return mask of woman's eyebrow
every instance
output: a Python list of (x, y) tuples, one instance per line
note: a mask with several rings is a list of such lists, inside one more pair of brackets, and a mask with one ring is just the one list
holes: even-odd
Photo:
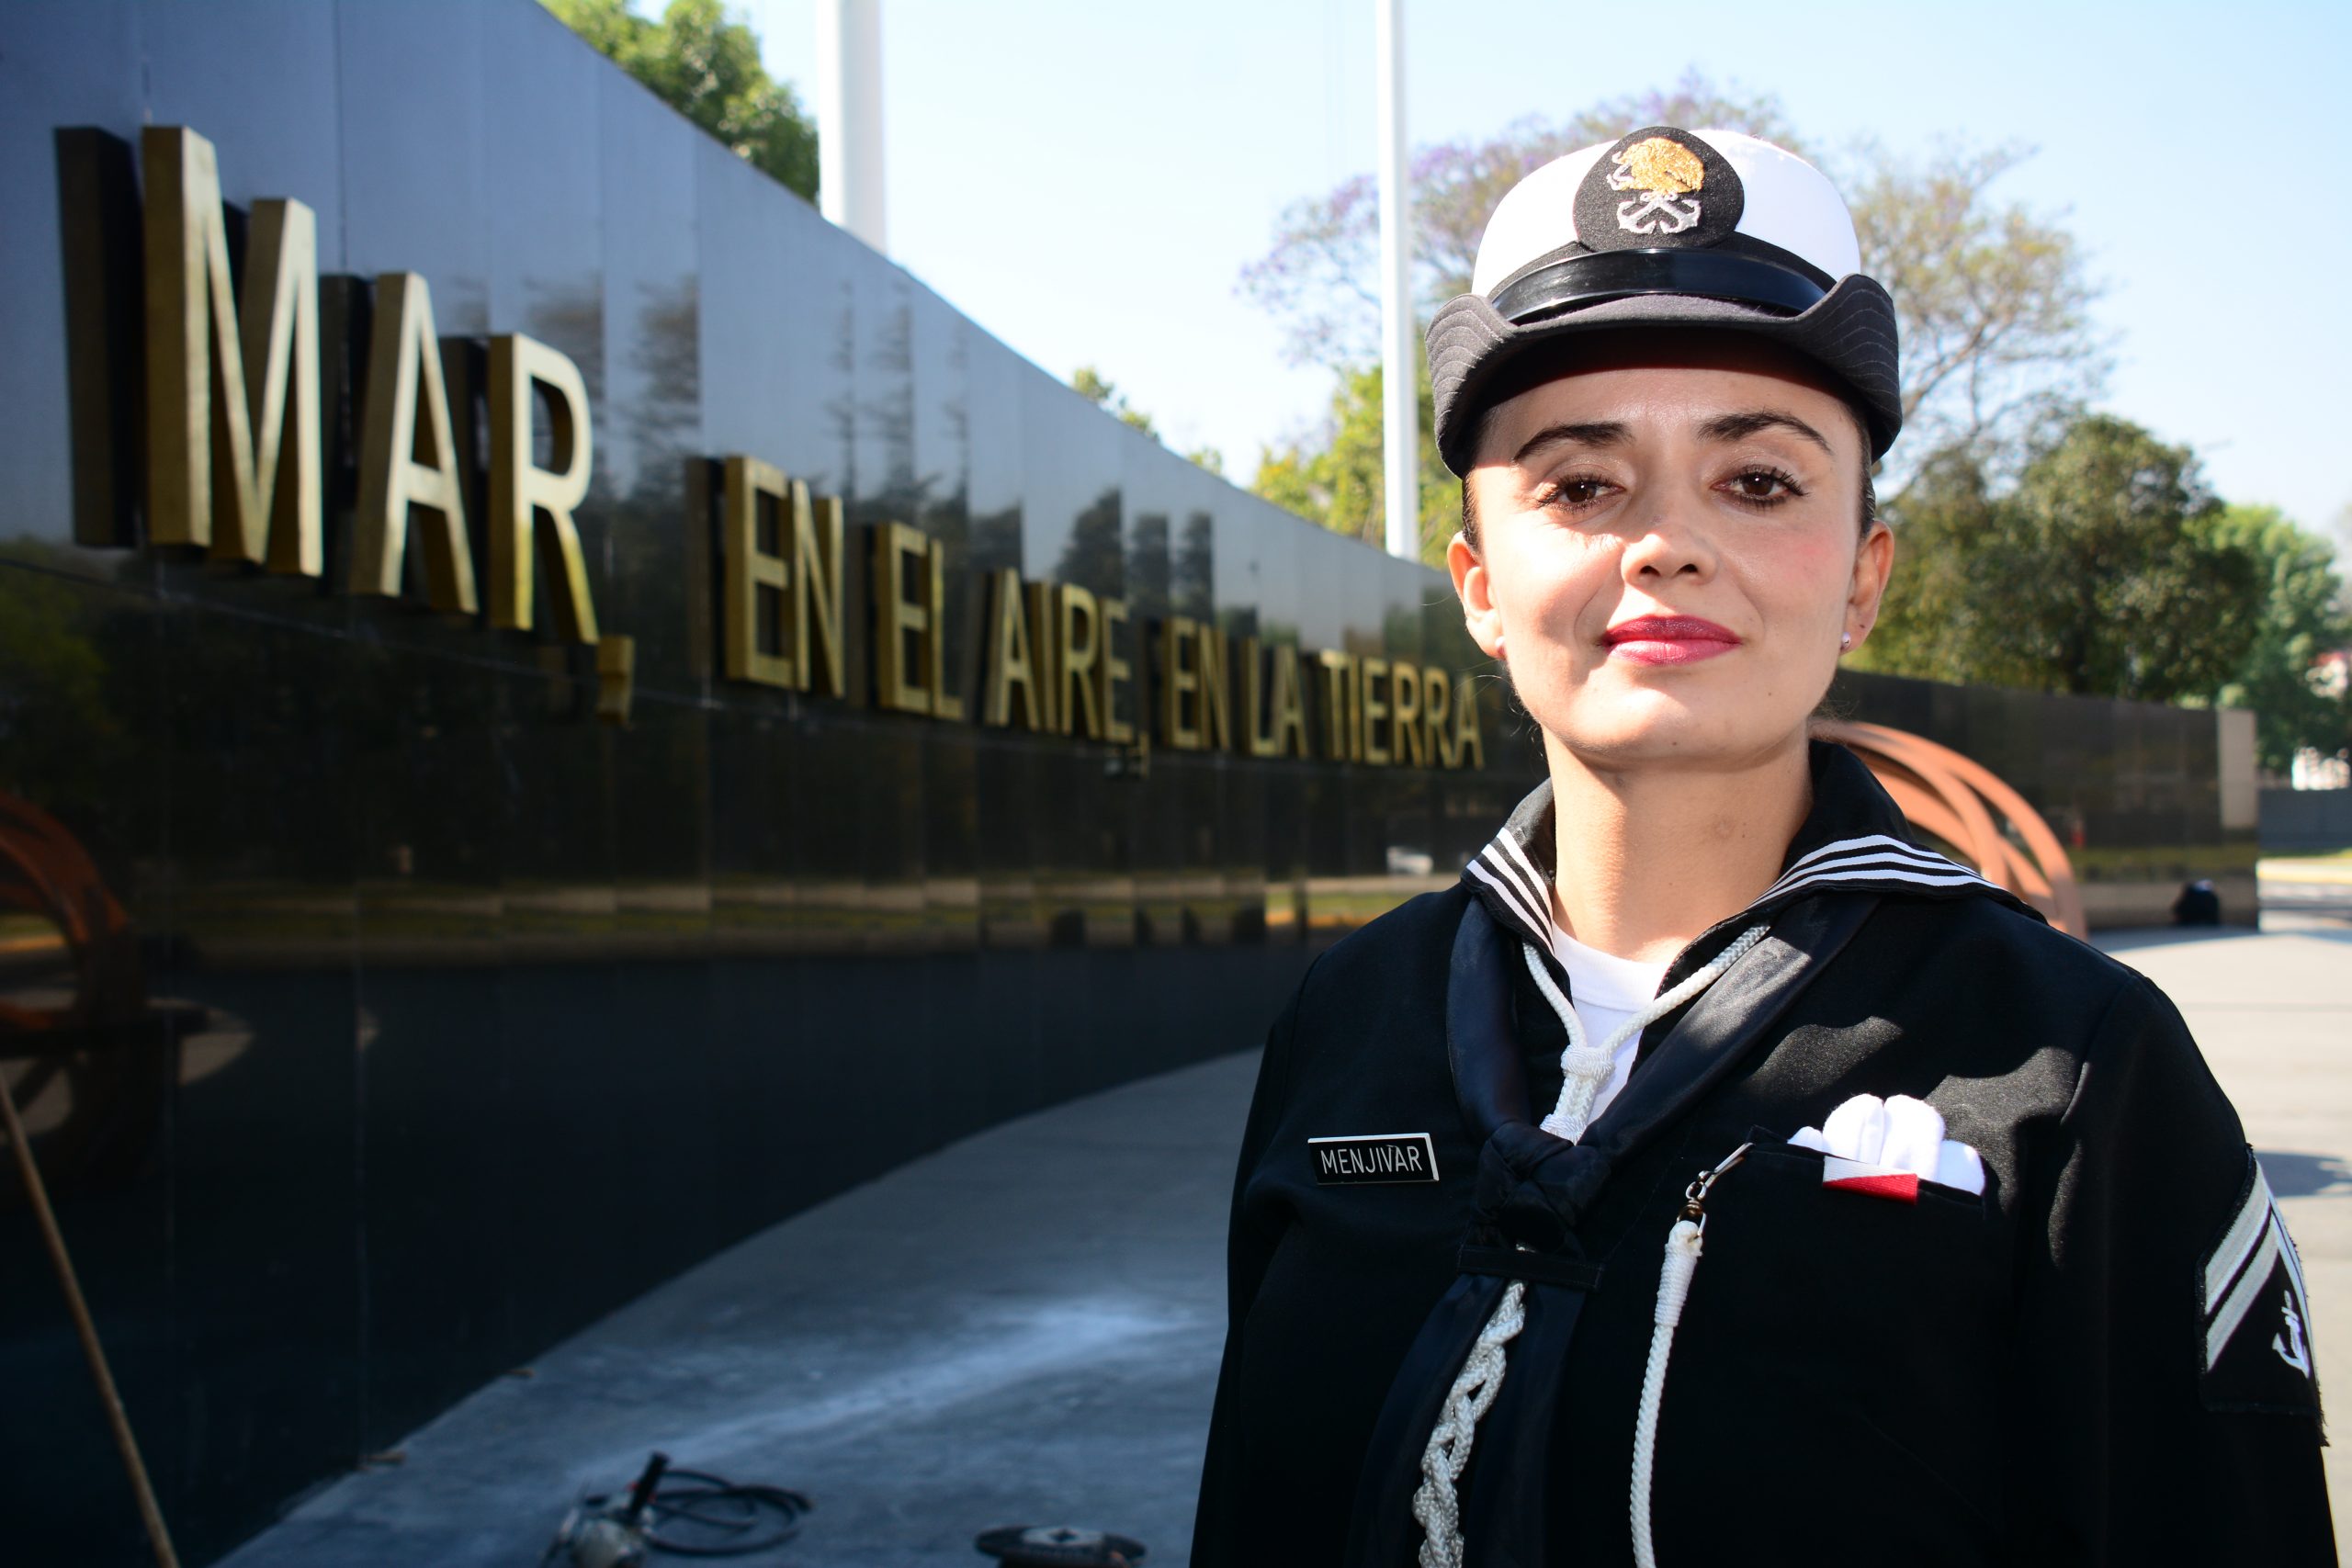
[(1631, 432), (1624, 423), (1613, 422), (1559, 423), (1538, 431), (1512, 456), (1513, 464), (1521, 464), (1532, 454), (1548, 445), (1568, 444), (1600, 446), (1622, 446), (1631, 441)]
[(1766, 409), (1723, 414), (1702, 422), (1697, 428), (1702, 440), (1718, 443), (1734, 442), (1770, 429), (1783, 429), (1810, 441), (1833, 457), (1835, 453), (1826, 438), (1813, 425), (1792, 413), (1781, 411)]

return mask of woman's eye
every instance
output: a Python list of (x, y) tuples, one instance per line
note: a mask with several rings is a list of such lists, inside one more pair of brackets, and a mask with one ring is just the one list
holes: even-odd
[(1608, 481), (1595, 478), (1573, 478), (1561, 480), (1552, 486), (1546, 498), (1549, 502), (1580, 509), (1593, 504), (1602, 499), (1611, 488)]
[(1803, 493), (1791, 476), (1775, 469), (1757, 468), (1739, 473), (1728, 481), (1728, 489), (1740, 499), (1752, 502), (1777, 502), (1786, 500)]

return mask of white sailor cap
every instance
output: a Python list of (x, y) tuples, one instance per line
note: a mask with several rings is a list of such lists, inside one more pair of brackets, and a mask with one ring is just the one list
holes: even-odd
[(1470, 293), (1451, 299), (1437, 314), (1428, 337), (1439, 451), (1454, 474), (1467, 473), (1479, 411), (1531, 383), (1527, 371), (1563, 373), (1556, 347), (1531, 363), (1527, 350), (1586, 333), (1652, 325), (1736, 331), (1781, 343), (1815, 359), (1849, 389), (1870, 429), (1872, 457), (1883, 456), (1902, 426), (1894, 303), (1883, 286), (1860, 273), (1857, 234), (1846, 205), (1818, 169), (1782, 149), (1740, 132), (1658, 126), (1560, 157), (1528, 175), (1498, 204), (1481, 241)]

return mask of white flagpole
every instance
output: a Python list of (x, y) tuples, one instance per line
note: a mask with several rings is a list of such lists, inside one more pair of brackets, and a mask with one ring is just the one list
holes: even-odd
[(887, 255), (879, 0), (818, 0), (816, 107), (818, 112), (820, 210), (827, 219), (848, 231)]
[(1374, 0), (1379, 151), (1378, 175), (1382, 288), (1385, 543), (1389, 554), (1416, 560), (1419, 557), (1418, 385), (1419, 340), (1411, 284), (1410, 202), (1401, 61), (1403, 0)]

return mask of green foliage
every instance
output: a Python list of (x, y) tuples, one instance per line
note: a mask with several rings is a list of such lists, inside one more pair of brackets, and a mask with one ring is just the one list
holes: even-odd
[(2334, 566), (2331, 544), (2296, 525), (2272, 506), (2229, 506), (2215, 528), (2220, 537), (2250, 554), (2257, 563), (2263, 597), (2250, 646), (2235, 670), (2213, 694), (2215, 705), (2252, 708), (2257, 715), (2257, 756), (2266, 771), (2285, 774), (2297, 750), (2307, 748), (2334, 756), (2352, 745), (2352, 694), (2329, 695), (2312, 684), (2312, 670), (2319, 654), (2352, 644), (2352, 622), (2342, 603), (2344, 584)]
[(1862, 651), (1862, 666), (1935, 678), (2169, 702), (2216, 692), (2240, 669), (2254, 643), (2265, 597), (2261, 561), (2225, 524), (2222, 506), (2206, 491), (2190, 451), (2163, 445), (2140, 427), (2109, 415), (2080, 416), (2028, 460), (2013, 491), (1995, 494), (1979, 462), (1965, 446), (1938, 453), (1889, 510), (1900, 541), (1897, 574), (1881, 626)]
[(635, 15), (629, 0), (542, 0), (560, 19), (675, 109), (779, 183), (813, 203), (818, 194), (819, 169), (816, 130), (790, 86), (772, 80), (762, 64), (757, 37), (743, 21), (726, 13), (719, 0), (671, 0), (658, 22)]
[[(1144, 434), (1165, 445), (1166, 440), (1150, 414), (1133, 406), (1125, 395), (1093, 366), (1081, 366), (1071, 375), (1070, 387), (1081, 396)], [(1221, 478), (1225, 473), (1223, 455), (1216, 448), (1204, 446), (1182, 453), (1186, 459)]]
[[(1264, 449), (1251, 489), (1264, 499), (1333, 530), (1377, 545), (1385, 537), (1384, 374), (1376, 364), (1369, 368), (1342, 370), (1332, 400), (1328, 434), (1319, 446), (1299, 445)], [(1446, 546), (1459, 525), (1460, 491), (1436, 451), (1431, 392), (1425, 363), (1419, 363), (1419, 387), (1420, 559), (1442, 566)]]
[(1156, 440), (1161, 439), (1150, 414), (1133, 407), (1124, 394), (1092, 366), (1080, 366), (1072, 375), (1070, 385), (1080, 396), (1118, 418), (1129, 426)]

